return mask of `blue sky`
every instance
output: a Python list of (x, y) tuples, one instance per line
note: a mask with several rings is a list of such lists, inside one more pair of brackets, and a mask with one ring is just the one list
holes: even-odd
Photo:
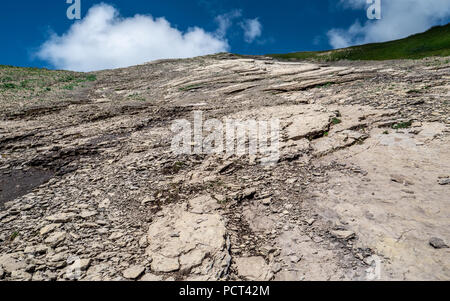
[[(39, 1), (35, 0), (16, 1), (3, 1), (0, 5), (0, 30), (4, 42), (0, 52), (0, 64), (54, 68), (86, 71), (127, 66), (159, 58), (201, 55), (222, 50), (244, 54), (261, 54), (330, 49), (369, 42), (390, 40), (425, 30), (432, 26), (450, 22), (450, 0), (381, 0), (382, 20), (368, 20), (366, 12), (368, 6), (365, 0), (277, 0), (242, 1), (234, 0), (107, 0), (102, 1), (81, 0), (81, 21), (67, 19), (66, 10), (70, 5), (64, 0)], [(136, 14), (145, 16), (136, 19)], [(97, 25), (103, 29), (97, 30)]]

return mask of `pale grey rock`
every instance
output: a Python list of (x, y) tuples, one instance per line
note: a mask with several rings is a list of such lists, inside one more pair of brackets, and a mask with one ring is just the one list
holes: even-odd
[(438, 181), (439, 185), (449, 185), (450, 183), (450, 178), (442, 178), (444, 179), (439, 179)]
[(44, 275), (40, 272), (35, 272), (37, 273), (34, 273), (31, 280), (36, 282), (40, 282), (45, 280), (45, 279)]
[(26, 272), (22, 270), (15, 270), (11, 272), (11, 279), (16, 280), (25, 281), (29, 281), (32, 279), (32, 275), (31, 274)]
[(47, 246), (40, 244), (41, 245), (33, 246), (29, 246), (25, 248), (24, 253), (26, 254), (30, 254), (34, 255), (39, 254), (43, 254), (47, 252), (48, 248)]
[(271, 271), (276, 274), (277, 273), (281, 271), (282, 269), (282, 267), (280, 263), (276, 263), (272, 265)]
[[(53, 263), (62, 262), (66, 262), (66, 260), (68, 257), (68, 253), (66, 252), (59, 252), (61, 253), (52, 254), (48, 254), (47, 257), (48, 262)], [(73, 262), (67, 262), (70, 264)]]
[(21, 254), (13, 253), (12, 254), (8, 254), (0, 256), (0, 265), (6, 273), (11, 273), (14, 271), (19, 270), (23, 270), (27, 267), (26, 266), (25, 260), (18, 259), (20, 255)]
[(96, 211), (83, 210), (80, 214), (81, 217), (86, 219), (87, 218), (93, 217), (94, 216), (98, 214)]
[(67, 233), (65, 232), (58, 232), (51, 234), (44, 242), (54, 248), (55, 247), (57, 246), (66, 239), (67, 235)]
[(144, 267), (140, 265), (134, 265), (123, 271), (123, 277), (127, 279), (134, 280), (140, 277), (145, 271), (145, 267)]
[(66, 223), (73, 220), (77, 215), (73, 213), (61, 213), (57, 214), (46, 217), (46, 221), (47, 220), (53, 223)]
[(89, 259), (79, 259), (74, 262), (72, 266), (75, 268), (82, 270), (80, 271), (85, 271), (89, 268), (91, 264), (91, 260)]
[(301, 256), (294, 255), (290, 256), (290, 261), (293, 263), (297, 263), (301, 261), (302, 257), (302, 256)]
[[(166, 207), (163, 211), (163, 214), (150, 225), (147, 238), (149, 245), (146, 251), (148, 255), (152, 260), (151, 267), (153, 271), (166, 273), (176, 271), (180, 269), (189, 269), (200, 264), (207, 254), (214, 260), (208, 272), (218, 280), (223, 273), (222, 261), (227, 253), (225, 246), (225, 236), (226, 232), (224, 220), (219, 214), (203, 213), (201, 212), (212, 212), (216, 207), (217, 201), (209, 197), (201, 197), (190, 201), (191, 207), (191, 211), (187, 211), (183, 204), (179, 204)], [(191, 213), (193, 209), (196, 213)]]
[(108, 238), (108, 239), (113, 241), (117, 240), (121, 238), (125, 235), (123, 232), (115, 232), (111, 234)]
[(61, 224), (50, 224), (48, 225), (47, 225), (40, 229), (40, 235), (44, 236), (45, 235), (53, 231), (61, 226)]
[(139, 246), (142, 248), (146, 248), (148, 245), (147, 236), (145, 235), (141, 237), (139, 241)]
[(309, 226), (311, 226), (317, 221), (314, 219), (310, 219), (306, 221)]
[(190, 212), (198, 214), (210, 213), (220, 208), (220, 205), (219, 205), (217, 200), (208, 195), (204, 195), (191, 200), (189, 202), (191, 208)]
[(201, 265), (206, 255), (202, 250), (199, 250), (195, 249), (186, 254), (182, 254), (180, 257), (180, 263), (182, 272), (183, 271), (189, 271), (194, 267)]
[(335, 237), (339, 239), (346, 240), (347, 240), (351, 239), (355, 237), (355, 233), (351, 231), (343, 230), (335, 230), (330, 233)]
[(440, 249), (449, 248), (449, 247), (443, 240), (439, 238), (434, 237), (430, 239), (429, 243), (432, 247), (436, 249)]
[(142, 205), (147, 205), (147, 204), (155, 202), (155, 198), (151, 196), (148, 196), (144, 198), (141, 202)]
[(171, 258), (158, 254), (156, 254), (152, 256), (152, 260), (151, 267), (152, 271), (160, 273), (168, 273), (178, 271), (180, 268), (179, 258)]
[(268, 206), (272, 203), (272, 198), (270, 197), (268, 198), (262, 199), (261, 202), (263, 205)]
[(99, 203), (98, 208), (101, 209), (106, 209), (110, 207), (111, 201), (109, 199), (105, 199)]
[(263, 257), (241, 257), (235, 259), (236, 267), (239, 275), (247, 280), (254, 281), (268, 281), (274, 275), (272, 275), (269, 267), (266, 263)]
[(287, 121), (291, 125), (286, 129), (287, 135), (287, 140), (301, 140), (302, 138), (306, 138), (313, 137), (324, 132), (328, 130), (330, 124), (330, 120), (334, 113), (329, 112), (323, 107), (316, 105), (309, 105), (302, 108), (301, 111), (297, 110), (301, 117), (297, 116), (291, 118)]

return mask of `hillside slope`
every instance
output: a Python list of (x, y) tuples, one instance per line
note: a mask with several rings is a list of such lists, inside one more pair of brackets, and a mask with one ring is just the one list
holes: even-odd
[[(365, 280), (450, 280), (450, 251), (444, 247), (450, 243), (450, 147), (450, 65), (446, 57), (410, 61), (316, 63), (282, 62), (266, 58), (244, 59), (228, 53), (182, 60), (165, 60), (123, 69), (101, 71), (90, 74), (1, 67), (0, 74), (6, 84), (0, 87), (0, 280)], [(189, 122), (192, 129), (197, 111), (203, 112), (203, 121), (245, 120), (280, 121), (278, 155), (270, 165), (264, 164), (265, 152), (241, 156), (231, 153), (213, 153), (179, 154), (179, 148), (173, 147), (174, 125)], [(237, 141), (230, 134), (224, 144), (233, 146)], [(203, 144), (188, 140), (188, 148)]]
[(273, 54), (268, 56), (280, 59), (298, 60), (307, 59), (312, 59), (322, 61), (353, 60), (382, 60), (405, 59), (418, 59), (433, 56), (450, 56), (450, 24), (443, 26), (436, 26), (425, 32), (402, 39), (383, 43), (375, 43), (335, 50), (315, 52), (300, 52), (284, 54)]

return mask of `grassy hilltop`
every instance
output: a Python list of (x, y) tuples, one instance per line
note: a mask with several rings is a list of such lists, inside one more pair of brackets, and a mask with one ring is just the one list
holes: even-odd
[(328, 51), (310, 52), (299, 52), (284, 54), (272, 54), (268, 56), (280, 59), (294, 60), (311, 59), (321, 61), (354, 60), (380, 60), (403, 59), (419, 59), (432, 56), (450, 56), (450, 23), (444, 26), (437, 26), (432, 28), (424, 33), (416, 34), (406, 38), (382, 43), (375, 43)]

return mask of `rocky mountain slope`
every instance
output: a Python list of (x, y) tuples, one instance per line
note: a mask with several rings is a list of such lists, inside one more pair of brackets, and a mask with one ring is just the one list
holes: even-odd
[[(279, 62), (266, 57), (244, 58), (227, 53), (191, 59), (159, 61), (125, 69), (109, 70), (88, 74), (1, 67), (0, 122), (0, 280), (377, 280), (450, 280), (450, 198), (450, 62), (448, 58), (431, 58), (413, 61), (306, 63)], [(262, 155), (175, 155), (171, 148), (173, 122), (180, 119), (193, 120), (195, 111), (203, 111), (203, 119), (281, 120), (280, 159), (273, 165), (261, 164)]]

